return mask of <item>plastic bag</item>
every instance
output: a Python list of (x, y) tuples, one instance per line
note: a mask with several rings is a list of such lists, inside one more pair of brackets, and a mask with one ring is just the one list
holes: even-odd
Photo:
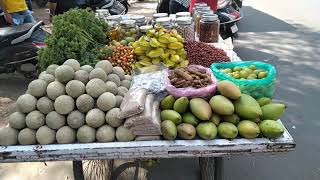
[[(242, 93), (250, 95), (255, 98), (266, 97), (272, 97), (275, 90), (276, 70), (273, 65), (268, 64), (263, 62), (255, 61), (238, 61), (240, 62), (218, 63), (214, 63), (211, 65), (211, 69), (214, 74), (219, 81), (223, 80), (227, 80), (231, 81), (237, 85), (240, 89)], [(267, 77), (266, 77), (262, 79), (244, 80), (236, 79), (224, 73), (219, 71), (220, 68), (234, 68), (235, 66), (246, 67), (247, 67), (251, 65), (255, 65), (257, 68), (265, 70), (269, 72)]]
[(164, 91), (165, 91), (165, 83), (166, 69), (161, 65), (152, 65), (154, 66), (141, 68), (134, 71), (133, 72), (132, 84), (130, 88), (131, 89), (136, 89), (141, 88), (145, 89), (150, 93), (155, 93), (153, 94), (160, 93)]
[(141, 114), (133, 116), (127, 119), (125, 123), (124, 122), (124, 127), (126, 127), (130, 129), (133, 134), (138, 135), (161, 135), (160, 118), (159, 103), (158, 101), (154, 101), (154, 95), (152, 94), (148, 94), (145, 103), (145, 108), (143, 112)]
[(123, 119), (140, 113), (144, 110), (145, 106), (145, 99), (146, 101), (147, 91), (144, 89), (131, 89), (130, 87), (130, 89), (126, 95), (124, 97), (122, 102), (120, 106), (120, 112), (118, 116), (118, 118)]
[(214, 94), (216, 90), (217, 85), (217, 81), (210, 69), (202, 66), (196, 65), (190, 65), (187, 67), (193, 70), (203, 70), (207, 72), (207, 73), (211, 75), (212, 84), (206, 87), (200, 88), (195, 88), (191, 87), (185, 88), (177, 88), (170, 83), (170, 79), (168, 77), (169, 73), (167, 70), (166, 83), (166, 89), (170, 95), (174, 96), (175, 97), (205, 97)]

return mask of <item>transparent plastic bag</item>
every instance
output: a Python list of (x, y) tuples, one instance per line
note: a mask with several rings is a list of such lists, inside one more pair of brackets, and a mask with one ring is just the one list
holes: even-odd
[[(211, 65), (211, 69), (215, 76), (219, 81), (223, 80), (227, 80), (231, 81), (237, 85), (240, 89), (242, 93), (250, 95), (254, 97), (254, 98), (267, 97), (272, 97), (275, 90), (276, 70), (273, 65), (262, 62), (256, 61), (237, 61), (239, 62), (218, 63), (214, 63)], [(220, 68), (233, 68), (236, 66), (244, 67), (248, 67), (251, 65), (255, 65), (258, 69), (262, 69), (268, 71), (268, 76), (262, 79), (255, 79), (251, 80), (243, 79), (245, 80), (236, 79), (224, 73), (219, 71)]]
[(212, 95), (215, 93), (217, 85), (217, 81), (215, 77), (210, 69), (202, 66), (196, 65), (190, 65), (187, 67), (193, 70), (202, 70), (206, 71), (207, 74), (210, 74), (212, 83), (208, 86), (200, 88), (195, 88), (191, 87), (185, 88), (177, 88), (170, 83), (170, 78), (169, 80), (168, 76), (170, 72), (168, 71), (167, 70), (166, 83), (165, 81), (166, 89), (170, 95), (174, 96), (175, 97), (204, 97)]
[(144, 89), (131, 89), (130, 87), (130, 89), (126, 95), (124, 97), (122, 102), (120, 106), (120, 112), (118, 116), (118, 118), (122, 119), (130, 117), (140, 113), (143, 112), (144, 108), (145, 108), (145, 104), (147, 93), (148, 92)]

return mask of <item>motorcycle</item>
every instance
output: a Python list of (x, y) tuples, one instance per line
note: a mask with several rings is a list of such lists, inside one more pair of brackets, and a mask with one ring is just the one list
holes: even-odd
[(127, 13), (130, 5), (129, 6), (128, 0), (86, 0), (85, 4), (88, 8), (89, 7), (94, 10), (103, 9), (107, 9), (111, 15), (123, 15)]
[(41, 20), (40, 22), (34, 23), (27, 23), (22, 25), (16, 26), (9, 26), (0, 28), (0, 73), (13, 73), (16, 71), (22, 73), (26, 77), (30, 78), (36, 76), (37, 52), (40, 48), (45, 47), (44, 40), (49, 34), (42, 29), (41, 26), (43, 24)]

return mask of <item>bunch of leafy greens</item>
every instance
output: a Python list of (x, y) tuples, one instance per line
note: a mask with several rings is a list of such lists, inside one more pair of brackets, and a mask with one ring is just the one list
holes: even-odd
[(100, 58), (110, 55), (112, 52), (112, 50), (105, 46), (109, 41), (109, 37), (107, 36), (109, 29), (108, 24), (102, 20), (95, 17), (95, 13), (87, 9), (72, 9), (62, 14), (57, 16), (53, 18), (53, 27), (52, 34), (47, 38), (45, 42), (47, 45), (46, 47), (39, 50), (38, 55), (38, 65), (42, 71), (43, 70), (52, 64), (61, 64), (68, 59), (77, 59), (81, 65), (87, 64), (92, 65), (96, 63)]

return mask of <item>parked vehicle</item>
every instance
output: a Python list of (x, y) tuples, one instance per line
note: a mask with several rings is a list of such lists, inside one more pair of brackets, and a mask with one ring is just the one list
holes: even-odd
[(86, 0), (85, 5), (86, 3), (86, 6), (91, 8), (95, 10), (98, 9), (108, 9), (111, 15), (122, 15), (127, 13), (130, 5), (129, 6), (128, 0)]
[(12, 26), (4, 27), (0, 28), (0, 73), (12, 73), (16, 71), (20, 72), (27, 77), (31, 77), (36, 74), (35, 67), (37, 63), (37, 53), (38, 49), (45, 46), (44, 41), (46, 36), (48, 36), (48, 33), (41, 29), (42, 21), (35, 23), (27, 23), (22, 25), (16, 26)]

